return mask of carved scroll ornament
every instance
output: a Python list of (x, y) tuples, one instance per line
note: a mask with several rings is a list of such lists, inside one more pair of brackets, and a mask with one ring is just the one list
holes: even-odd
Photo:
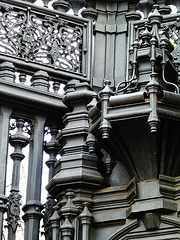
[(20, 10), (4, 4), (0, 4), (0, 52), (6, 55), (14, 56), (22, 59), (26, 61), (30, 61), (54, 67), (54, 68), (77, 72), (81, 72), (81, 58), (82, 38), (83, 32), (81, 26), (69, 22), (59, 18), (58, 16), (52, 17), (48, 17), (44, 16), (31, 12), (30, 7), (26, 10)]

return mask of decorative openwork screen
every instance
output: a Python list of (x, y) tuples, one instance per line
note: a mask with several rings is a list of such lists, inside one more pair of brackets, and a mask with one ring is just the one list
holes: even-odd
[(30, 4), (19, 5), (9, 4), (7, 0), (0, 4), (0, 47), (1, 59), (7, 60), (6, 58), (11, 58), (11, 62), (18, 63), (19, 67), (23, 62), (27, 63), (30, 68), (39, 68), (48, 70), (48, 72), (53, 72), (59, 75), (58, 71), (71, 76), (73, 74), (81, 76), (85, 79), (88, 75), (88, 60), (90, 53), (87, 44), (91, 44), (91, 41), (86, 41), (89, 39), (88, 32), (91, 27), (89, 22), (84, 19), (76, 18), (72, 16), (63, 15), (56, 11), (48, 9), (44, 10), (38, 8), (38, 13), (35, 6)]

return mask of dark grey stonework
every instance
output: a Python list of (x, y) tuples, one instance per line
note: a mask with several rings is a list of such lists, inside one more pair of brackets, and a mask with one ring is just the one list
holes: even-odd
[[(56, 0), (49, 9), (50, 1), (44, 0), (44, 7), (39, 7), (34, 1), (2, 0), (0, 4), (0, 174), (0, 240), (4, 240), (4, 224), (8, 229), (8, 240), (16, 240), (18, 225), (24, 220), (24, 240), (38, 240), (40, 235), (40, 224), (43, 219), (44, 235), (45, 240), (130, 240), (144, 239), (151, 240), (180, 239), (180, 103), (179, 89), (180, 85), (180, 1), (152, 0), (115, 0), (111, 1), (91, 0)], [(29, 145), (27, 187), (26, 192), (20, 189), (21, 163), (26, 158), (22, 149)], [(14, 150), (10, 157), (13, 164), (10, 195), (6, 193), (8, 150), (8, 141)], [(42, 171), (46, 164), (49, 171), (47, 189), (48, 193), (46, 203), (41, 202)], [(21, 206), (21, 196), (26, 194), (26, 202)], [(170, 4), (176, 6), (177, 12), (172, 14)], [(50, 135), (50, 140), (44, 141), (44, 135)], [(49, 155), (48, 159), (44, 159), (43, 151)], [(71, 16), (68, 12), (70, 9), (75, 12)], [(7, 220), (3, 219), (7, 211)]]

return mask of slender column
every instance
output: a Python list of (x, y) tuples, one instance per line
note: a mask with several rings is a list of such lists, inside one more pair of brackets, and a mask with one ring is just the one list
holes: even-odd
[[(49, 142), (45, 143), (45, 149), (46, 153), (50, 156), (46, 163), (46, 164), (49, 169), (49, 181), (51, 180), (54, 175), (54, 165), (57, 160), (56, 157), (60, 148), (60, 144), (58, 142), (56, 138), (58, 132), (58, 128), (55, 126), (51, 126), (53, 127), (50, 127), (51, 140)], [(44, 220), (45, 238), (47, 240), (51, 239), (50, 237), (52, 233), (50, 218), (53, 214), (54, 210), (53, 207), (55, 206), (56, 202), (50, 194), (48, 194), (46, 204), (45, 202)], [(56, 218), (54, 221), (56, 214), (55, 214), (52, 221), (53, 226), (52, 227), (57, 225), (56, 220)], [(53, 231), (55, 231), (54, 228)]]
[(24, 72), (20, 73), (19, 77), (19, 81), (21, 84), (25, 84), (26, 80), (26, 73), (22, 73)]
[(55, 81), (53, 84), (53, 87), (54, 93), (57, 93), (57, 95), (60, 88), (60, 82)]
[(27, 197), (25, 207), (24, 205), (23, 210), (25, 213), (23, 217), (23, 218), (25, 222), (25, 240), (38, 240), (39, 238), (39, 226), (40, 220), (42, 217), (41, 211), (43, 208), (43, 206), (40, 201), (41, 197), (41, 192), (42, 170), (43, 153), (44, 133), (44, 125), (46, 120), (45, 117), (37, 115), (35, 119), (33, 130), (32, 140), (30, 146), (30, 151), (28, 171), (27, 193)]
[(6, 210), (5, 203), (6, 205), (7, 200), (5, 196), (6, 178), (7, 159), (8, 147), (9, 129), (9, 120), (12, 110), (11, 108), (5, 107), (2, 106), (0, 110), (0, 172), (1, 170), (0, 179), (0, 222), (0, 240), (2, 240), (2, 236), (3, 220), (3, 215)]
[(55, 126), (51, 126), (53, 127), (50, 127), (51, 140), (45, 144), (45, 149), (46, 153), (50, 155), (49, 159), (47, 160), (46, 165), (48, 166), (49, 170), (49, 181), (51, 180), (54, 175), (54, 165), (57, 160), (56, 157), (58, 153), (58, 152), (60, 149), (60, 145), (57, 140), (56, 137), (58, 133), (58, 128)]
[(14, 151), (11, 155), (12, 160), (14, 161), (13, 168), (12, 177), (12, 181), (11, 192), (8, 198), (8, 210), (7, 214), (8, 218), (7, 217), (8, 227), (8, 240), (15, 240), (16, 235), (16, 231), (19, 224), (18, 221), (20, 218), (20, 204), (21, 206), (20, 200), (22, 196), (19, 193), (20, 172), (20, 168), (21, 162), (24, 158), (25, 157), (23, 153), (22, 152), (22, 148), (23, 148), (27, 145), (29, 141), (28, 137), (23, 134), (24, 120), (22, 119), (17, 119), (16, 123), (17, 127), (17, 132), (13, 135), (10, 136), (10, 144), (14, 147)]

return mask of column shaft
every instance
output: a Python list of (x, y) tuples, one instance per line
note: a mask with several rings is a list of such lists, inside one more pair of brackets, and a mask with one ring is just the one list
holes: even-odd
[(0, 218), (0, 240), (2, 240), (3, 219), (3, 215), (6, 209), (5, 207), (6, 199), (5, 195), (6, 177), (7, 159), (8, 147), (9, 129), (9, 119), (12, 112), (12, 109), (8, 107), (2, 106), (0, 110), (0, 168), (1, 172), (0, 177)]

